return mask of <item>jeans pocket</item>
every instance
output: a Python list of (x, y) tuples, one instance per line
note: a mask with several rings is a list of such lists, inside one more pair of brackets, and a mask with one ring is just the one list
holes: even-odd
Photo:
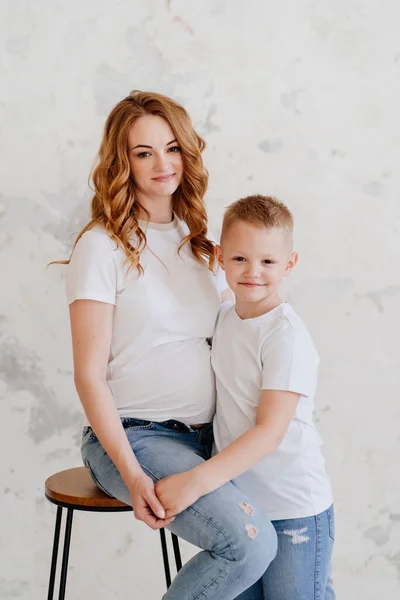
[(97, 478), (92, 469), (88, 460), (86, 458), (84, 461), (85, 466), (87, 469), (93, 481), (99, 489), (109, 496), (113, 497), (100, 483)]
[(332, 505), (326, 512), (327, 512), (328, 525), (329, 531), (329, 535), (333, 542), (334, 540), (335, 542), (335, 525), (334, 510)]

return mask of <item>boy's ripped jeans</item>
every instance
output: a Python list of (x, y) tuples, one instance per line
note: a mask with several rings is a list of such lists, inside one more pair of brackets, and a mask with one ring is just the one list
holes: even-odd
[(331, 577), (331, 557), (334, 541), (334, 512), (332, 506), (325, 511), (315, 516), (295, 519), (272, 521), (278, 536), (278, 552), (276, 557), (261, 579), (249, 589), (241, 594), (236, 600), (263, 600), (267, 599), (280, 600), (336, 600)]
[[(277, 547), (277, 537), (273, 526), (266, 516), (258, 510), (249, 511), (244, 509), (252, 502), (232, 484), (228, 483), (212, 493), (199, 499), (195, 504), (177, 516), (167, 528), (189, 542), (203, 549), (183, 566), (165, 595), (163, 600), (233, 600), (243, 591), (251, 586), (260, 578), (276, 555)], [(122, 422), (132, 448), (144, 471), (155, 481), (159, 480), (171, 474), (187, 471), (210, 457), (213, 440), (212, 425), (208, 424), (197, 430), (176, 421), (159, 423), (123, 418)], [(86, 427), (83, 432), (82, 447), (82, 458), (96, 483), (107, 493), (130, 505), (129, 493), (116, 468), (103, 449), (90, 427)]]

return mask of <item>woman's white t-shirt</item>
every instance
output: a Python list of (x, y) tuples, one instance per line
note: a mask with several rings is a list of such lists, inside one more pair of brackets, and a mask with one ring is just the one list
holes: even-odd
[(225, 303), (221, 309), (213, 339), (212, 362), (215, 371), (217, 390), (217, 406), (214, 421), (215, 448), (220, 451), (254, 426), (261, 390), (280, 390), (293, 392), (301, 395), (295, 414), (279, 447), (248, 471), (235, 479), (234, 483), (273, 520), (301, 518), (317, 515), (327, 509), (332, 503), (331, 485), (325, 470), (325, 460), (321, 451), (322, 440), (313, 422), (314, 396), (316, 387), (319, 358), (312, 340), (304, 324), (288, 303), (283, 303), (273, 310), (257, 318), (242, 320), (231, 303)]
[(146, 230), (147, 244), (139, 259), (145, 273), (140, 277), (136, 269), (129, 270), (125, 264), (126, 256), (101, 226), (96, 226), (84, 234), (77, 243), (67, 269), (66, 290), (69, 305), (77, 299), (90, 299), (115, 305), (114, 320), (110, 353), (107, 371), (107, 380), (120, 416), (159, 421), (174, 419), (191, 424), (211, 422), (215, 408), (215, 380), (211, 365), (209, 340), (212, 336), (220, 305), (220, 293), (227, 287), (222, 272), (215, 275), (204, 265), (200, 264), (192, 254), (190, 244), (186, 243), (178, 254), (177, 250), (183, 237), (188, 233), (187, 225), (175, 217), (170, 224), (139, 223)]

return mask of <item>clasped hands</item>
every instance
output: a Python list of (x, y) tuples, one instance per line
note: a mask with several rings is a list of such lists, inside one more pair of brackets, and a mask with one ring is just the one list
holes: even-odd
[(154, 486), (153, 480), (144, 473), (140, 477), (136, 477), (129, 487), (132, 505), (136, 519), (144, 521), (147, 525), (153, 529), (158, 529), (168, 526), (176, 516), (194, 503), (206, 492), (202, 490), (201, 480), (194, 468), (192, 470), (178, 474), (174, 474), (166, 477), (158, 482)]
[(201, 488), (200, 481), (194, 469), (180, 474), (175, 474), (168, 476), (156, 483), (155, 488), (156, 495), (164, 508), (166, 514), (166, 518), (174, 517), (185, 510), (200, 498), (204, 494)]

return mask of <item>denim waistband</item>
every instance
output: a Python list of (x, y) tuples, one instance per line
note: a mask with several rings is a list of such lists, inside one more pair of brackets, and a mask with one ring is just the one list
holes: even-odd
[(210, 424), (208, 422), (200, 427), (193, 428), (189, 425), (185, 423), (175, 420), (171, 419), (163, 422), (156, 422), (128, 417), (122, 417), (121, 422), (124, 428), (125, 429), (134, 426), (143, 426), (141, 427), (149, 426), (153, 423), (159, 426), (163, 427), (177, 431), (186, 432), (198, 432)]

